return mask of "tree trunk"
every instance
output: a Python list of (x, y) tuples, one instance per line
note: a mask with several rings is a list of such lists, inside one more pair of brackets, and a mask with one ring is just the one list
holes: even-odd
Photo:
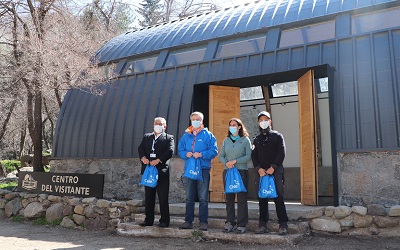
[(20, 141), (19, 152), (19, 160), (22, 155), (24, 149), (26, 136), (26, 124), (25, 121), (21, 129)]
[(42, 125), (43, 127), (42, 120), (42, 94), (40, 89), (36, 89), (35, 93), (34, 110), (34, 132), (32, 138), (33, 143), (34, 147), (34, 152), (33, 167), (35, 172), (44, 172), (44, 168), (42, 162), (42, 151), (43, 147), (42, 136)]
[(4, 121), (0, 131), (0, 142), (1, 142), (3, 138), (7, 128), (7, 126), (11, 116), (16, 104), (17, 99), (15, 98), (12, 102), (11, 104), (5, 120)]

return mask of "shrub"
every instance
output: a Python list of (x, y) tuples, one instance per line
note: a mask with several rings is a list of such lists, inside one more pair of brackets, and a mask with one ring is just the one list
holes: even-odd
[(0, 189), (8, 190), (12, 191), (14, 188), (18, 186), (18, 183), (16, 182), (11, 181), (11, 182), (4, 183), (0, 183)]
[(12, 221), (17, 222), (23, 222), (24, 221), (24, 217), (20, 215), (15, 215), (17, 216), (13, 216), (11, 219)]
[(16, 170), (15, 165), (16, 164), (19, 166), (17, 167), (21, 167), (21, 162), (17, 160), (2, 160), (1, 163), (6, 169), (7, 173), (9, 173), (15, 170)]

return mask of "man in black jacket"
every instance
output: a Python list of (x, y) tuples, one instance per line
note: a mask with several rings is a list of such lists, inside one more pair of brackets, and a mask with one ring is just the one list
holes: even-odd
[[(287, 226), (288, 218), (284, 201), (284, 171), (282, 163), (285, 157), (285, 144), (283, 135), (278, 132), (271, 129), (271, 117), (269, 113), (265, 111), (261, 111), (258, 116), (258, 122), (260, 131), (259, 135), (255, 137), (253, 144), (254, 148), (252, 152), (252, 161), (254, 166), (260, 177), (267, 175), (273, 175), (274, 177), (276, 189), (278, 196), (274, 201), (279, 222), (279, 235), (283, 235), (287, 234)], [(259, 227), (256, 231), (257, 234), (267, 233), (267, 222), (269, 218), (268, 207), (268, 198), (259, 198)]]
[(169, 160), (173, 154), (175, 145), (173, 136), (165, 133), (166, 125), (166, 120), (160, 116), (154, 119), (154, 129), (152, 133), (145, 134), (140, 145), (139, 145), (138, 150), (139, 156), (142, 163), (141, 174), (143, 175), (146, 165), (156, 166), (158, 173), (158, 179), (157, 186), (153, 188), (145, 186), (145, 213), (146, 217), (143, 223), (139, 224), (142, 226), (152, 226), (154, 222), (154, 213), (156, 192), (159, 198), (159, 202), (161, 217), (159, 221), (159, 227), (168, 227), (170, 222), (169, 205), (168, 199), (169, 191), (169, 185), (170, 181), (169, 176)]

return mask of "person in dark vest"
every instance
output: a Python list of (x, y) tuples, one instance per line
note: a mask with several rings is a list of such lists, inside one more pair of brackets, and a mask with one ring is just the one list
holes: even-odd
[[(270, 114), (265, 111), (263, 111), (258, 114), (258, 122), (260, 134), (256, 136), (253, 143), (252, 160), (255, 169), (259, 174), (258, 179), (263, 176), (268, 175), (273, 175), (278, 196), (274, 201), (279, 224), (279, 229), (278, 234), (283, 235), (287, 234), (288, 223), (288, 218), (284, 201), (284, 169), (282, 164), (285, 157), (285, 143), (283, 135), (277, 131), (272, 130), (271, 127), (272, 122)], [(267, 223), (269, 218), (268, 205), (268, 198), (259, 198), (259, 226), (255, 233), (260, 234), (268, 232)]]
[(165, 119), (161, 117), (154, 118), (154, 129), (152, 133), (145, 134), (138, 148), (139, 157), (142, 163), (141, 174), (143, 175), (146, 165), (156, 166), (158, 173), (158, 179), (157, 186), (153, 188), (145, 186), (145, 221), (139, 225), (142, 226), (152, 226), (154, 222), (155, 197), (158, 193), (160, 210), (161, 217), (159, 221), (159, 226), (164, 228), (169, 226), (170, 220), (168, 196), (169, 192), (170, 177), (169, 168), (169, 161), (174, 152), (175, 145), (174, 138), (172, 135), (165, 133), (167, 125)]

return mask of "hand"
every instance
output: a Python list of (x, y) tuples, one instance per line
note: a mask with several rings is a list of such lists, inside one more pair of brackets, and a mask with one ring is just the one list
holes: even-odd
[(154, 159), (156, 160), (152, 160), (150, 163), (151, 166), (155, 166), (159, 164), (160, 162), (160, 160), (158, 159)]
[(197, 159), (197, 158), (201, 158), (202, 157), (202, 153), (200, 152), (196, 152), (192, 155)]
[(274, 169), (271, 165), (271, 167), (267, 169), (266, 173), (269, 175), (273, 175), (274, 171)]
[(226, 165), (228, 169), (230, 169), (234, 167), (234, 163), (235, 165), (237, 161), (236, 160), (233, 160), (226, 162)]
[(148, 159), (144, 156), (141, 158), (142, 163), (146, 165), (148, 165), (150, 163)]
[(187, 152), (186, 155), (187, 158), (191, 158), (193, 155), (193, 153), (191, 152)]
[(266, 172), (263, 168), (260, 167), (258, 170), (259, 175), (262, 177), (268, 174)]

